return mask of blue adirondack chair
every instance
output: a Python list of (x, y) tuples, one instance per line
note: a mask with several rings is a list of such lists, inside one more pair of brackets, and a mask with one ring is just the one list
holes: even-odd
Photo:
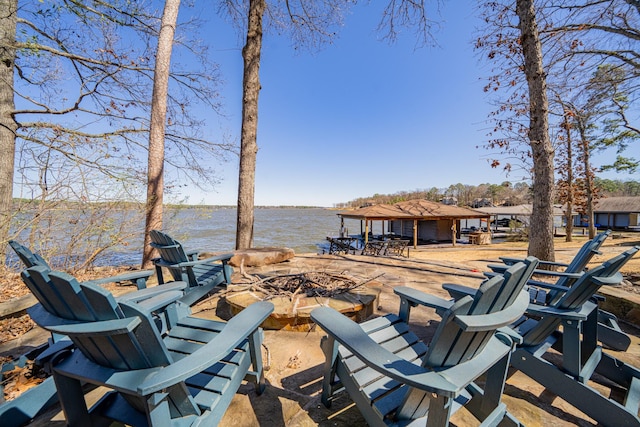
[[(599, 248), (609, 235), (611, 231), (607, 230), (584, 244), (573, 259), (570, 264), (559, 263), (547, 261), (539, 261), (539, 265), (560, 267), (565, 269), (561, 271), (535, 269), (534, 274), (558, 278), (555, 283), (550, 283), (529, 279), (528, 284), (531, 302), (538, 304), (555, 304), (570, 285), (584, 273), (589, 262), (597, 254), (601, 254)], [(598, 339), (609, 348), (621, 351), (626, 351), (631, 343), (630, 337), (622, 331), (614, 314), (598, 309)], [(475, 291), (474, 289), (454, 284), (442, 286), (456, 299), (460, 298), (465, 295), (472, 295)], [(488, 267), (495, 273), (503, 272), (509, 266), (505, 265), (489, 265)], [(514, 262), (518, 259), (501, 257), (505, 263)], [(603, 300), (605, 298), (594, 294), (595, 299)], [(489, 277), (494, 273), (484, 273)]]
[[(184, 289), (188, 286), (183, 282), (175, 282), (164, 286), (146, 288), (115, 298), (111, 297), (114, 301), (136, 303), (151, 315), (158, 328), (165, 333), (169, 329), (177, 324), (179, 319), (189, 313), (189, 308), (178, 300), (184, 296)], [(43, 411), (57, 402), (57, 391), (52, 377), (48, 377), (42, 384), (28, 390), (15, 399), (0, 405), (0, 426), (11, 427), (24, 425)], [(83, 308), (84, 302), (79, 300), (80, 288), (76, 280), (69, 281), (69, 285), (60, 288), (52, 287), (48, 281), (31, 279), (31, 275), (25, 274), (22, 279), (43, 308), (60, 317), (88, 316)], [(73, 349), (73, 345), (66, 335), (52, 332), (52, 338), (34, 353), (38, 365), (47, 365), (55, 354)], [(103, 280), (86, 282), (82, 286), (98, 293), (108, 293), (100, 285)], [(41, 276), (45, 276), (51, 271), (46, 263), (31, 268)], [(104, 320), (113, 319), (115, 314), (108, 312), (95, 312), (94, 317), (99, 320), (104, 315)]]
[(214, 290), (216, 286), (230, 283), (233, 270), (227, 263), (234, 254), (225, 254), (198, 260), (198, 251), (187, 252), (180, 243), (167, 234), (157, 230), (150, 230), (151, 246), (159, 252), (160, 257), (153, 260), (159, 283), (165, 283), (163, 268), (168, 269), (173, 279), (177, 281), (183, 281), (189, 284), (187, 291), (183, 301), (190, 305), (201, 299)]
[[(132, 272), (124, 273), (114, 276), (96, 279), (92, 282), (99, 284), (129, 282), (137, 286), (138, 289), (142, 289), (146, 288), (146, 282), (150, 276), (154, 274), (154, 270), (141, 270)], [(8, 243), (18, 256), (27, 269), (34, 266), (44, 266), (51, 270), (50, 266), (42, 256), (37, 253), (35, 253), (25, 246), (14, 240), (10, 240)]]
[[(547, 268), (545, 269), (537, 269), (534, 274), (555, 276), (559, 270), (565, 273), (553, 284), (545, 282), (530, 280), (529, 285), (531, 301), (541, 303), (553, 303), (557, 301), (558, 292), (562, 292), (567, 286), (567, 282), (578, 276), (571, 276), (571, 274), (579, 275), (585, 271), (588, 264), (595, 255), (601, 254), (599, 249), (610, 234), (612, 230), (607, 230), (604, 232), (600, 233), (593, 239), (585, 242), (569, 264), (549, 261), (540, 260), (539, 265)], [(499, 257), (506, 265), (498, 265), (492, 264), (487, 266), (493, 271), (501, 274), (508, 266), (521, 260), (508, 257)]]
[[(347, 391), (370, 426), (411, 425), (446, 426), (452, 414), (463, 405), (484, 425), (521, 425), (508, 411), (501, 398), (513, 343), (509, 338), (496, 334), (496, 329), (509, 324), (522, 316), (528, 303), (528, 294), (523, 290), (524, 280), (518, 280), (527, 266), (521, 263), (510, 268), (511, 281), (500, 275), (485, 281), (480, 287), (474, 298), (468, 296), (455, 303), (405, 287), (397, 287), (393, 290), (401, 297), (399, 316), (391, 314), (368, 321), (359, 325), (330, 308), (325, 307), (312, 310), (311, 317), (328, 335), (321, 344), (326, 357), (322, 397), (323, 404), (329, 406), (342, 386)], [(418, 305), (434, 308), (442, 319), (429, 345), (425, 345), (408, 327), (411, 307)], [(483, 389), (474, 380), (486, 372), (486, 381)]]
[[(159, 287), (146, 288), (146, 280), (153, 274), (155, 270), (144, 270), (91, 280), (92, 285), (100, 285), (108, 283), (130, 282), (137, 285), (138, 290), (119, 296), (118, 300), (126, 300), (141, 303), (157, 315), (162, 314), (160, 318), (165, 328), (172, 318), (176, 318), (177, 314), (170, 313), (174, 310), (180, 310), (184, 313), (189, 310), (181, 304), (174, 303), (177, 298), (183, 296), (188, 284), (182, 282), (175, 282)], [(24, 282), (31, 292), (41, 304), (48, 306), (48, 309), (55, 311), (57, 307), (64, 307), (64, 301), (59, 301), (60, 297), (46, 287), (41, 287), (32, 282)], [(28, 248), (12, 239), (9, 244), (23, 262), (27, 268), (39, 266), (48, 270), (52, 270), (49, 264), (38, 254), (33, 252)], [(172, 310), (166, 313), (166, 306), (171, 306)]]
[[(591, 299), (602, 285), (617, 285), (623, 280), (619, 270), (627, 262), (640, 250), (640, 246), (636, 246), (592, 269), (581, 275), (563, 292), (555, 303), (549, 305), (529, 304), (528, 315), (512, 326), (524, 340), (517, 348), (511, 360), (512, 365), (603, 425), (614, 426), (640, 426), (638, 415), (640, 400), (640, 371), (604, 352), (598, 344), (597, 304)], [(610, 397), (605, 396), (589, 385), (588, 380), (597, 381), (594, 372), (605, 378), (609, 388), (613, 384), (620, 396), (612, 392)], [(552, 348), (561, 353), (562, 361), (558, 366), (542, 356)]]
[[(180, 318), (175, 326), (162, 336), (148, 310), (133, 301), (118, 302), (104, 289), (85, 283), (79, 283), (69, 275), (36, 267), (22, 272), (24, 280), (49, 286), (55, 292), (65, 296), (65, 302), (73, 309), (64, 315), (60, 311), (51, 313), (45, 305), (39, 304), (30, 309), (29, 313), (36, 323), (47, 330), (69, 336), (75, 345), (76, 350), (56, 355), (50, 363), (59, 397), (68, 425), (73, 426), (106, 425), (113, 421), (133, 426), (169, 426), (216, 425), (222, 417), (241, 383), (246, 380), (254, 383), (259, 394), (265, 389), (260, 347), (263, 337), (260, 325), (273, 310), (273, 304), (266, 302), (255, 303), (226, 323), (188, 316)], [(90, 408), (85, 401), (83, 387), (84, 383), (108, 388), (110, 392)]]

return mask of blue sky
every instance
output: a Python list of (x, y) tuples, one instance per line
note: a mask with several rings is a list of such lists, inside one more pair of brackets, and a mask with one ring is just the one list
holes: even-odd
[[(482, 67), (478, 54), (473, 49), (473, 39), (478, 22), (474, 12), (475, 2), (466, 1), (445, 4), (442, 10), (442, 25), (436, 36), (440, 47), (415, 49), (415, 39), (412, 31), (405, 31), (394, 45), (381, 40), (375, 29), (381, 17), (373, 7), (358, 7), (348, 16), (335, 41), (318, 52), (295, 52), (286, 38), (270, 33), (264, 35), (260, 75), (262, 86), (259, 104), (258, 152), (255, 205), (305, 205), (328, 206), (377, 193), (384, 194), (436, 187), (441, 188), (458, 183), (474, 185), (519, 180), (523, 176), (517, 172), (507, 178), (501, 170), (489, 167), (489, 152), (480, 147), (486, 140), (488, 114), (492, 108), (482, 88), (490, 70)], [(211, 58), (220, 65), (225, 82), (222, 89), (227, 118), (211, 118), (208, 130), (213, 138), (218, 138), (221, 130), (240, 140), (242, 66), (241, 49), (243, 41), (228, 23), (216, 20), (210, 24)], [(211, 192), (190, 192), (188, 203), (235, 205), (237, 198), (237, 158), (217, 167), (222, 182)]]

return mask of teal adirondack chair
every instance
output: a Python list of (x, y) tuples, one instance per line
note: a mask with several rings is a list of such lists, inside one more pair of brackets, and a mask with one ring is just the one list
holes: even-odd
[[(189, 313), (189, 307), (180, 301), (187, 286), (185, 282), (174, 282), (161, 287), (157, 286), (143, 289), (116, 297), (111, 297), (115, 301), (136, 303), (152, 314), (162, 332), (174, 326), (178, 318)], [(64, 275), (69, 280), (69, 285), (54, 287), (50, 285), (50, 281), (42, 280), (32, 280), (30, 274), (26, 274), (25, 271), (37, 271), (39, 276), (47, 277), (47, 272), (52, 272), (49, 268), (42, 266), (37, 266), (23, 271), (23, 281), (42, 306), (50, 313), (63, 318), (77, 318), (85, 321), (83, 305), (88, 305), (77, 295), (81, 295), (79, 283), (69, 275)], [(95, 281), (88, 281), (81, 284), (86, 288), (112, 295)], [(97, 312), (91, 320), (109, 320), (101, 317)], [(57, 273), (57, 277), (64, 273)]]
[[(546, 261), (539, 261), (539, 265), (561, 267), (563, 271), (536, 269), (534, 274), (558, 278), (554, 284), (530, 279), (528, 285), (531, 303), (540, 304), (555, 304), (568, 288), (573, 283), (585, 272), (587, 265), (596, 254), (601, 254), (599, 248), (609, 235), (611, 231), (607, 230), (584, 244), (569, 264)], [(621, 330), (616, 316), (606, 311), (598, 309), (598, 339), (609, 348), (621, 351), (626, 351), (631, 343), (630, 337)], [(451, 296), (457, 299), (465, 295), (473, 295), (474, 289), (454, 284), (442, 286), (449, 292)], [(489, 265), (488, 267), (495, 273), (503, 272), (509, 266), (503, 265)], [(514, 262), (518, 259), (501, 257), (505, 263)], [(599, 295), (593, 295), (595, 299), (605, 299)], [(494, 273), (484, 273), (489, 276)]]
[[(175, 282), (159, 287), (146, 288), (146, 279), (155, 272), (152, 270), (144, 270), (98, 279), (84, 285), (94, 287), (107, 283), (129, 281), (137, 285), (138, 290), (118, 297), (117, 301), (129, 301), (138, 303), (152, 314), (154, 320), (162, 331), (166, 331), (171, 325), (176, 323), (178, 318), (188, 313), (190, 308), (178, 301), (184, 294), (187, 284), (183, 282)], [(47, 408), (57, 402), (56, 389), (52, 378), (48, 378), (41, 384), (27, 391), (14, 400), (0, 404), (0, 425), (8, 427), (24, 425)], [(72, 309), (67, 300), (68, 295), (60, 295), (47, 285), (42, 287), (43, 282), (37, 283), (30, 280), (24, 282), (39, 303), (52, 312), (67, 316)], [(50, 341), (33, 352), (37, 363), (42, 364), (47, 362), (51, 356), (58, 352), (72, 347), (71, 341), (64, 335), (52, 333)], [(38, 254), (33, 252), (13, 239), (8, 243), (27, 267), (35, 267), (44, 272), (51, 271), (49, 264)]]
[(186, 252), (180, 243), (167, 234), (157, 230), (150, 230), (151, 246), (158, 251), (160, 257), (153, 260), (159, 283), (165, 283), (163, 268), (167, 268), (173, 279), (177, 281), (183, 281), (189, 284), (187, 291), (183, 301), (190, 305), (201, 299), (214, 290), (217, 286), (231, 283), (231, 277), (233, 270), (227, 263), (234, 254), (224, 254), (199, 260), (197, 251)]
[[(63, 315), (63, 309), (53, 313), (40, 303), (28, 311), (36, 323), (47, 330), (69, 336), (75, 345), (76, 350), (56, 355), (50, 363), (59, 397), (68, 425), (73, 426), (107, 425), (114, 421), (133, 426), (175, 426), (216, 425), (223, 416), (238, 388), (244, 380), (253, 382), (259, 394), (265, 389), (261, 355), (262, 331), (259, 326), (273, 310), (273, 304), (266, 302), (255, 303), (226, 323), (188, 316), (180, 318), (175, 326), (162, 336), (148, 310), (135, 302), (125, 301), (118, 302), (104, 289), (85, 283), (79, 283), (69, 275), (36, 267), (22, 272), (24, 280), (48, 286), (55, 292), (65, 296), (66, 304), (72, 309)], [(90, 408), (85, 401), (83, 384), (105, 387), (111, 391)]]
[[(146, 282), (149, 277), (153, 275), (154, 270), (141, 270), (132, 272), (124, 273), (117, 275), (93, 280), (94, 283), (99, 284), (129, 282), (137, 286), (138, 289), (142, 289), (146, 288)], [(14, 240), (10, 240), (8, 243), (18, 256), (27, 269), (34, 266), (43, 266), (51, 270), (50, 266), (42, 256), (37, 253), (35, 253), (25, 246)]]
[[(456, 302), (449, 301), (405, 287), (397, 287), (393, 290), (401, 297), (399, 316), (391, 314), (368, 321), (359, 325), (332, 309), (325, 307), (312, 310), (311, 317), (328, 335), (321, 344), (326, 357), (322, 397), (323, 404), (329, 406), (343, 386), (370, 426), (409, 425), (446, 426), (452, 414), (463, 405), (484, 425), (521, 425), (508, 411), (501, 398), (513, 343), (511, 339), (501, 334), (496, 334), (497, 329), (509, 324), (522, 316), (528, 303), (528, 294), (523, 290), (524, 280), (519, 280), (526, 267), (522, 262), (510, 268), (511, 281), (500, 275), (483, 282), (474, 298), (468, 296)], [(409, 330), (410, 309), (418, 305), (434, 308), (442, 319), (428, 346)], [(483, 389), (474, 381), (486, 372), (486, 379)]]
[[(523, 342), (517, 348), (511, 360), (513, 366), (603, 425), (614, 426), (640, 426), (638, 415), (640, 400), (640, 371), (604, 352), (598, 344), (598, 307), (591, 297), (604, 285), (616, 285), (623, 281), (619, 269), (640, 250), (640, 246), (636, 246), (579, 276), (560, 296), (556, 303), (548, 305), (530, 304), (527, 312), (532, 317), (524, 317), (512, 327), (523, 337)], [(587, 383), (591, 380), (596, 381), (595, 373), (606, 379), (606, 383), (610, 388), (614, 383), (618, 393), (612, 393), (610, 397), (604, 396)], [(552, 348), (561, 353), (562, 362), (557, 366), (542, 357)]]
[[(588, 264), (595, 255), (601, 254), (599, 249), (610, 234), (612, 230), (610, 230), (600, 233), (593, 239), (586, 242), (576, 254), (569, 264), (540, 260), (538, 265), (553, 269), (537, 269), (534, 274), (557, 276), (558, 269), (562, 269), (563, 275), (553, 284), (539, 281), (529, 280), (531, 301), (541, 303), (552, 303), (557, 302), (557, 297), (567, 286), (568, 281), (572, 280), (585, 271)], [(487, 266), (493, 271), (500, 273), (504, 271), (507, 267), (504, 265), (492, 265)], [(519, 259), (504, 257), (499, 257), (507, 266), (519, 261)], [(577, 276), (570, 276), (574, 274)]]

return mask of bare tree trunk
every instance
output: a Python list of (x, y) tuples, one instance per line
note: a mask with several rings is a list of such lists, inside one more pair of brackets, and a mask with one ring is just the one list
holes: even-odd
[(533, 189), (534, 195), (530, 228), (528, 254), (544, 260), (555, 260), (553, 241), (553, 219), (554, 155), (553, 148), (549, 137), (548, 112), (548, 104), (546, 78), (543, 68), (542, 52), (537, 25), (533, 0), (516, 0), (516, 12), (520, 20), (519, 24), (523, 53), (525, 62), (524, 67), (529, 89), (530, 117), (529, 138), (532, 151), (534, 174)]
[(242, 120), (237, 215), (236, 249), (250, 248), (253, 243), (254, 213), (255, 176), (257, 150), (258, 99), (260, 88), (259, 73), (262, 37), (262, 20), (266, 6), (265, 0), (250, 0), (246, 43), (242, 51), (244, 62)]
[(581, 127), (581, 138), (582, 156), (584, 171), (585, 188), (584, 188), (586, 199), (586, 213), (588, 220), (588, 231), (589, 239), (593, 239), (596, 233), (595, 224), (594, 208), (595, 196), (595, 188), (593, 176), (594, 175), (591, 166), (590, 160), (591, 148), (586, 133), (582, 131), (585, 128)]
[(563, 121), (563, 126), (566, 131), (567, 157), (567, 174), (566, 178), (567, 182), (566, 204), (565, 218), (566, 224), (565, 230), (566, 234), (565, 242), (572, 242), (573, 226), (573, 216), (574, 194), (573, 163), (573, 149), (571, 135), (571, 126), (568, 117), (568, 111), (565, 110)]
[(142, 268), (150, 268), (153, 249), (149, 246), (150, 240), (149, 232), (154, 229), (162, 229), (163, 211), (163, 203), (165, 130), (167, 107), (168, 85), (171, 57), (177, 19), (180, 4), (180, 0), (166, 0), (162, 18), (157, 48), (152, 99), (150, 130), (148, 153), (148, 175), (146, 213), (145, 229)]
[(0, 260), (4, 264), (6, 249), (6, 243), (8, 239), (12, 207), (16, 131), (18, 127), (13, 115), (15, 110), (13, 87), (14, 65), (16, 52), (15, 43), (18, 0), (0, 0)]

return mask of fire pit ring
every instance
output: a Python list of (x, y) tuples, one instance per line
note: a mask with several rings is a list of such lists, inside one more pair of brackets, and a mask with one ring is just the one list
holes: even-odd
[[(382, 284), (374, 279), (359, 281), (348, 276), (323, 273), (301, 273), (294, 275), (286, 275), (296, 281), (311, 282), (311, 286), (306, 288), (295, 283), (291, 285), (285, 285), (285, 293), (280, 295), (276, 288), (269, 282), (284, 276), (263, 276), (254, 284), (229, 285), (225, 298), (232, 314), (235, 315), (254, 302), (268, 300), (274, 304), (274, 311), (271, 315), (262, 325), (263, 329), (296, 331), (305, 332), (310, 330), (314, 325), (309, 315), (313, 309), (323, 306), (329, 306), (357, 322), (363, 321), (374, 313)], [(324, 275), (347, 284), (341, 288), (332, 285), (324, 286), (324, 279), (318, 280), (319, 275)], [(311, 280), (307, 280), (308, 274), (314, 274)]]

